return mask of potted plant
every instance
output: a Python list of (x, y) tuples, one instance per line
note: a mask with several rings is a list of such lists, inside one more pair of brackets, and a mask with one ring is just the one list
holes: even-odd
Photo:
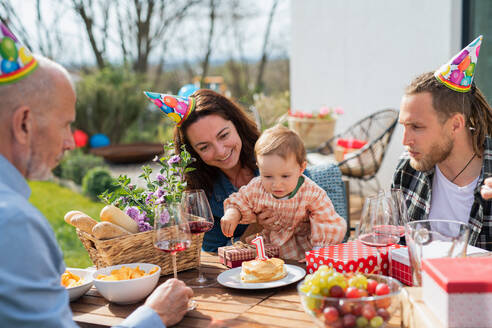
[(295, 111), (289, 110), (288, 119), (289, 128), (297, 132), (304, 142), (306, 149), (314, 148), (333, 137), (335, 128), (336, 120), (338, 116), (344, 113), (343, 109), (340, 107), (331, 107), (323, 106), (318, 111), (310, 113), (299, 111)]

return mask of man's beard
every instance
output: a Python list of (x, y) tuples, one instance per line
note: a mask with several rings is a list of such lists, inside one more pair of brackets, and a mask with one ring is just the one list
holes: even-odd
[(410, 162), (411, 167), (418, 171), (427, 171), (433, 168), (437, 164), (445, 160), (450, 154), (454, 146), (454, 141), (448, 137), (444, 137), (442, 144), (435, 143), (431, 148), (428, 154), (424, 156), (420, 160), (416, 160), (411, 157)]
[(46, 163), (44, 161), (40, 153), (35, 150), (43, 149), (42, 145), (36, 144), (36, 142), (31, 142), (30, 152), (25, 160), (26, 174), (26, 178), (30, 180), (47, 180), (53, 177), (52, 168)]

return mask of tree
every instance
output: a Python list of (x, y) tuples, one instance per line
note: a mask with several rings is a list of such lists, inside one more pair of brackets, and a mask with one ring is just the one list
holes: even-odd
[[(139, 73), (147, 73), (149, 66), (149, 58), (153, 51), (160, 45), (165, 49), (167, 44), (172, 36), (169, 32), (173, 26), (182, 21), (186, 16), (189, 9), (203, 0), (121, 0), (116, 3), (111, 0), (72, 0), (73, 8), (84, 24), (87, 35), (98, 66), (100, 68), (107, 66), (107, 43), (111, 42), (119, 46), (121, 50), (121, 57), (124, 63), (131, 63), (133, 69)], [(165, 53), (161, 53), (158, 57), (163, 64)], [(112, 20), (116, 16), (116, 21)], [(110, 33), (116, 29), (115, 33)]]
[(270, 36), (270, 33), (272, 25), (275, 12), (278, 4), (278, 0), (273, 0), (271, 9), (270, 10), (269, 17), (267, 25), (265, 32), (261, 59), (259, 65), (258, 72), (255, 89), (255, 92), (259, 92), (263, 91), (264, 87), (263, 80), (263, 76), (265, 68), (267, 61), (267, 48)]

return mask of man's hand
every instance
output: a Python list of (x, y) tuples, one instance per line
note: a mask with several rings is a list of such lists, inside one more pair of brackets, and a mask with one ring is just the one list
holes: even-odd
[(187, 287), (184, 282), (176, 279), (168, 279), (168, 280), (156, 288), (152, 294), (146, 300), (145, 304), (154, 310), (160, 317), (163, 323), (168, 327), (173, 325), (179, 322), (187, 312), (189, 299), (193, 296), (193, 292), (191, 288)]
[(273, 210), (269, 209), (263, 209), (261, 212), (257, 213), (257, 219), (258, 223), (264, 227), (265, 229), (273, 231), (278, 231), (282, 228)]
[(237, 209), (233, 208), (228, 208), (225, 212), (223, 217), (221, 219), (220, 224), (221, 222), (221, 227), (223, 234), (227, 237), (232, 237), (237, 226), (241, 218), (241, 214), (240, 213)]
[(487, 200), (492, 199), (492, 177), (490, 177), (484, 180), (484, 185), (482, 185), (481, 190), (481, 194), (483, 199)]

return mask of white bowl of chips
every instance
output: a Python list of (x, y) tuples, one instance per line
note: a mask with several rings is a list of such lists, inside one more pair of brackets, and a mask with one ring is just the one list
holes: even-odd
[(66, 268), (65, 274), (62, 274), (61, 281), (62, 285), (68, 290), (70, 302), (79, 298), (83, 295), (92, 287), (93, 283), (93, 275), (94, 270), (81, 269), (77, 268)]
[(161, 268), (155, 264), (143, 263), (132, 263), (116, 265), (100, 269), (93, 273), (94, 283), (100, 294), (110, 302), (121, 304), (130, 304), (138, 302), (145, 298), (153, 291), (157, 284), (160, 276)]

